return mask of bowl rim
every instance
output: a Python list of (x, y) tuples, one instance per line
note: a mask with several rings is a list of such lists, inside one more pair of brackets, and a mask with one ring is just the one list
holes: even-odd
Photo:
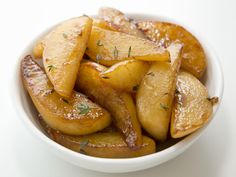
[(12, 103), (16, 111), (21, 118), (22, 122), (27, 126), (27, 129), (31, 129), (34, 135), (50, 147), (51, 150), (56, 149), (62, 152), (68, 156), (80, 159), (89, 162), (97, 163), (118, 165), (120, 164), (125, 165), (132, 164), (136, 164), (140, 162), (146, 162), (151, 161), (155, 159), (163, 159), (164, 156), (167, 160), (161, 160), (164, 162), (172, 158), (172, 153), (177, 151), (181, 152), (188, 148), (189, 146), (199, 138), (202, 133), (208, 126), (215, 116), (219, 108), (222, 101), (223, 96), (224, 84), (223, 70), (220, 61), (212, 48), (209, 44), (205, 39), (201, 37), (201, 34), (197, 33), (187, 25), (182, 23), (175, 19), (164, 16), (146, 13), (126, 13), (128, 17), (131, 17), (135, 19), (139, 18), (152, 20), (154, 19), (162, 21), (174, 23), (182, 26), (192, 33), (199, 40), (203, 47), (205, 51), (209, 51), (215, 60), (214, 62), (217, 68), (215, 68), (218, 72), (218, 77), (217, 79), (218, 85), (216, 93), (219, 93), (217, 95), (220, 99), (219, 103), (215, 107), (213, 113), (209, 122), (205, 126), (188, 136), (184, 138), (175, 144), (161, 151), (151, 154), (139, 157), (115, 159), (116, 158), (103, 158), (90, 156), (78, 153), (67, 148), (59, 144), (52, 140), (48, 137), (32, 123), (30, 119), (24, 109), (22, 105), (16, 104), (17, 103), (22, 103), (21, 96), (20, 92), (24, 89), (20, 87), (21, 78), (19, 74), (20, 68), (20, 63), (22, 58), (30, 47), (32, 47), (37, 38), (47, 31), (51, 29), (54, 25), (50, 26), (46, 29), (40, 34), (35, 37), (31, 41), (24, 49), (14, 67), (14, 73), (13, 77), (11, 81), (11, 93), (17, 97), (11, 97)]

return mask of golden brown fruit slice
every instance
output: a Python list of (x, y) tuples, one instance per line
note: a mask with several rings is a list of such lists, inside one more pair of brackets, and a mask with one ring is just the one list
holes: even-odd
[(146, 136), (143, 136), (143, 142), (140, 147), (139, 149), (135, 150), (130, 149), (125, 142), (122, 137), (120, 133), (116, 132), (102, 133), (97, 133), (89, 135), (79, 137), (64, 135), (53, 130), (48, 133), (51, 135), (51, 138), (60, 144), (74, 151), (82, 153), (88, 155), (97, 157), (108, 158), (126, 158), (137, 157), (155, 153), (156, 149), (155, 141), (154, 141), (150, 138)]
[(80, 67), (76, 84), (79, 90), (80, 90), (87, 95), (93, 100), (97, 103), (101, 105), (109, 111), (114, 119), (115, 124), (122, 133), (129, 147), (135, 148), (141, 146), (142, 142), (141, 128), (137, 119), (135, 106), (131, 96), (129, 94), (120, 92), (112, 88), (111, 86), (104, 82), (100, 75), (106, 68), (96, 63), (92, 62), (83, 62)]
[(116, 9), (107, 7), (102, 7), (104, 8), (100, 8), (99, 11), (98, 16), (111, 24), (112, 24), (118, 27), (118, 31), (121, 32), (136, 36), (141, 38), (145, 38), (145, 35), (139, 30), (138, 30), (136, 25), (133, 20), (134, 19), (128, 19), (123, 13)]
[(171, 109), (174, 96), (176, 81), (177, 74), (181, 63), (181, 59), (180, 54), (182, 46), (181, 44), (172, 44), (169, 49), (172, 61), (172, 63), (164, 62), (153, 62), (153, 63), (147, 73), (144, 77), (139, 87), (136, 97), (136, 101), (138, 117), (141, 124), (144, 129), (157, 140), (164, 141), (167, 136), (169, 126)]
[(126, 60), (128, 61), (123, 61), (115, 64), (105, 71), (101, 73), (101, 76), (106, 83), (110, 85), (114, 88), (123, 91), (132, 92), (136, 92), (139, 85), (143, 77), (149, 68), (149, 64), (146, 62), (135, 60)]
[(27, 55), (22, 61), (21, 65), (21, 69), (22, 79), (25, 87), (30, 95), (33, 102), (35, 106), (43, 118), (46, 123), (53, 128), (67, 134), (76, 135), (82, 135), (92, 133), (101, 130), (109, 125), (111, 122), (110, 114), (104, 109), (91, 101), (84, 95), (74, 91), (69, 99), (65, 99), (55, 92), (52, 85), (46, 75), (44, 71), (33, 61), (31, 56)]
[(171, 122), (171, 126), (170, 130), (172, 138), (179, 138), (187, 135), (202, 127), (202, 126), (208, 122), (212, 113), (212, 104), (208, 97), (208, 93), (205, 87), (199, 80), (189, 73), (183, 71), (179, 73), (177, 81), (175, 100), (172, 112)]
[(194, 75), (198, 78), (201, 78), (204, 73), (207, 64), (206, 59), (203, 48), (199, 42), (192, 34), (182, 27), (178, 25), (173, 24), (164, 22), (150, 21), (145, 21), (137, 23), (139, 29), (141, 29), (146, 35), (149, 39), (153, 41), (158, 43), (160, 45), (167, 47), (174, 41), (178, 40), (184, 44), (182, 52), (182, 63), (181, 67)]
[(88, 39), (90, 35), (92, 24), (92, 19), (86, 16), (75, 18), (68, 20), (64, 22), (58, 26), (51, 32), (47, 38), (44, 43), (43, 60), (44, 66), (47, 74), (54, 87), (55, 91), (62, 96), (67, 98), (70, 96), (74, 86), (79, 67), (80, 62), (84, 54), (87, 44)]
[(98, 62), (106, 66), (110, 66), (114, 64), (123, 60), (132, 59), (142, 60), (147, 61), (169, 61), (169, 53), (162, 47), (157, 46), (156, 44), (146, 39), (143, 39), (123, 33), (106, 30), (93, 26), (92, 30), (88, 44), (88, 48), (85, 53), (93, 60)]

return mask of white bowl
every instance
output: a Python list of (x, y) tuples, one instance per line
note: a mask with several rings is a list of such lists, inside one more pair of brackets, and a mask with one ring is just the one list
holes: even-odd
[[(20, 75), (20, 60), (26, 55), (31, 53), (32, 49), (34, 43), (49, 31), (53, 27), (51, 27), (42, 34), (38, 36), (28, 45), (26, 47), (19, 59), (18, 58), (19, 62), (15, 68), (15, 75), (12, 86), (13, 90), (12, 95), (12, 101), (20, 118), (21, 118), (27, 127), (39, 140), (43, 144), (50, 150), (57, 155), (63, 159), (71, 163), (81, 167), (97, 171), (115, 173), (119, 173), (135, 171), (145, 169), (156, 166), (176, 157), (184, 151), (197, 140), (207, 127), (211, 121), (205, 126), (194, 133), (182, 139), (177, 142), (171, 142), (162, 150), (153, 154), (135, 158), (123, 159), (113, 159), (92, 157), (78, 153), (66, 148), (55, 142), (46, 136), (40, 127), (37, 121), (37, 112), (34, 107), (29, 97), (25, 91), (23, 87)], [(168, 19), (158, 16), (153, 15), (137, 14), (128, 14), (128, 16), (137, 20), (147, 19), (152, 20), (157, 20), (170, 22), (182, 25), (196, 36), (203, 46), (208, 60), (208, 64), (207, 71), (204, 78), (204, 81), (207, 88), (210, 96), (218, 96), (220, 101), (222, 100), (223, 88), (223, 76), (221, 66), (217, 57), (206, 41), (202, 39), (199, 35), (185, 25), (179, 23), (175, 20)], [(220, 103), (214, 106), (212, 117), (213, 119), (218, 108), (220, 104)]]

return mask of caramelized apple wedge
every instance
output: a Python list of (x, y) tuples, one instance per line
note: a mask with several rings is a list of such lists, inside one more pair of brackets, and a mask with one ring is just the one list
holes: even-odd
[(85, 53), (93, 60), (106, 66), (110, 66), (116, 63), (124, 60), (133, 59), (147, 61), (170, 61), (169, 54), (163, 47), (160, 47), (154, 43), (146, 39), (144, 39), (134, 36), (123, 33), (106, 30), (95, 26), (92, 29), (90, 37), (88, 44), (88, 48)]
[(181, 57), (180, 57), (182, 45), (177, 43), (173, 43), (168, 49), (170, 52), (172, 63), (164, 62), (153, 62), (147, 73), (144, 77), (138, 89), (136, 97), (136, 102), (138, 117), (141, 124), (144, 129), (157, 140), (162, 141), (166, 140), (167, 135), (169, 126), (172, 103), (174, 96), (176, 83), (176, 79), (177, 75), (181, 62)]
[(174, 41), (178, 40), (184, 44), (181, 57), (182, 57), (182, 62), (181, 67), (185, 70), (191, 73), (197, 77), (197, 78), (201, 78), (204, 73), (207, 64), (206, 59), (206, 55), (205, 57), (204, 51), (200, 43), (192, 34), (182, 27), (178, 25), (164, 22), (152, 21), (143, 21), (138, 23), (137, 24), (139, 29), (141, 29), (146, 35), (149, 39), (159, 44), (160, 45), (167, 47)]
[(110, 26), (115, 26), (117, 27), (117, 31), (125, 33), (136, 36), (141, 38), (145, 38), (145, 35), (139, 30), (138, 29), (136, 25), (133, 20), (128, 18), (120, 11), (116, 9), (107, 7), (102, 7), (104, 8), (100, 8), (98, 14), (99, 18), (103, 19), (109, 23), (110, 23)]
[(189, 134), (200, 128), (206, 124), (210, 119), (212, 113), (213, 105), (209, 98), (207, 90), (203, 84), (199, 80), (189, 73), (183, 71), (179, 73), (177, 81), (175, 100), (172, 112), (171, 123), (170, 131), (173, 138), (180, 138)]
[(123, 61), (116, 64), (115, 64), (105, 71), (101, 73), (101, 76), (106, 83), (110, 85), (114, 88), (119, 90), (129, 92), (133, 92), (137, 91), (137, 89), (142, 79), (146, 73), (149, 68), (149, 63), (143, 61), (133, 60), (126, 60), (128, 61)]
[(28, 92), (35, 106), (41, 115), (43, 119), (49, 126), (66, 134), (75, 135), (83, 135), (93, 133), (103, 129), (108, 126), (111, 122), (111, 118), (109, 113), (104, 109), (91, 101), (84, 95), (80, 93), (73, 91), (71, 96), (68, 100), (64, 98), (54, 91), (53, 86), (50, 82), (45, 73), (35, 61), (33, 61), (32, 57), (28, 55), (22, 60), (21, 65), (21, 72), (22, 78), (24, 85)]
[(142, 136), (143, 142), (138, 150), (134, 150), (130, 149), (125, 142), (122, 137), (120, 133), (116, 132), (102, 133), (104, 132), (83, 136), (72, 136), (64, 135), (60, 133), (53, 130), (52, 129), (49, 133), (50, 137), (55, 141), (63, 146), (64, 146), (72, 150), (83, 154), (97, 157), (108, 158), (129, 158), (142, 156), (154, 153), (156, 149), (155, 141), (154, 141), (150, 138), (146, 136)]
[(84, 54), (90, 34), (92, 26), (92, 19), (86, 16), (81, 16), (83, 17), (74, 18), (66, 21), (59, 25), (52, 31), (50, 33), (47, 38), (43, 43), (44, 44), (43, 51), (43, 62), (47, 75), (52, 83), (56, 92), (62, 96), (66, 98), (70, 97), (75, 83), (79, 67), (80, 62)]
[(124, 138), (129, 147), (134, 148), (141, 146), (142, 140), (141, 128), (138, 121), (136, 114), (136, 108), (131, 96), (126, 93), (120, 92), (112, 88), (111, 86), (104, 82), (102, 77), (100, 76), (101, 72), (105, 71), (106, 69), (105, 67), (96, 63), (92, 62), (83, 62), (80, 67), (76, 84), (79, 90), (87, 95), (93, 100), (108, 110), (111, 114), (112, 118), (114, 118), (114, 123), (118, 129), (122, 132)]

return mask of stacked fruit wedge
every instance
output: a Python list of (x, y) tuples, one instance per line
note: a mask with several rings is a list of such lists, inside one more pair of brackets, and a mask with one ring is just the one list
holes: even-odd
[[(156, 152), (156, 143), (162, 143), (171, 138), (180, 138), (193, 132), (208, 122), (211, 116), (213, 104), (217, 102), (217, 98), (210, 98), (205, 87), (199, 80), (203, 75), (206, 68), (206, 57), (200, 44), (194, 36), (178, 25), (156, 21), (142, 21), (137, 23), (133, 20), (128, 18), (121, 12), (112, 8), (101, 8), (97, 18), (93, 19), (87, 16), (83, 16), (67, 20), (58, 25), (36, 44), (33, 50), (33, 56), (28, 55), (21, 61), (21, 71), (23, 83), (40, 115), (39, 121), (44, 129), (53, 140), (66, 147), (75, 151), (96, 157), (117, 158), (138, 157)], [(36, 59), (43, 59), (43, 66), (38, 65)]]

